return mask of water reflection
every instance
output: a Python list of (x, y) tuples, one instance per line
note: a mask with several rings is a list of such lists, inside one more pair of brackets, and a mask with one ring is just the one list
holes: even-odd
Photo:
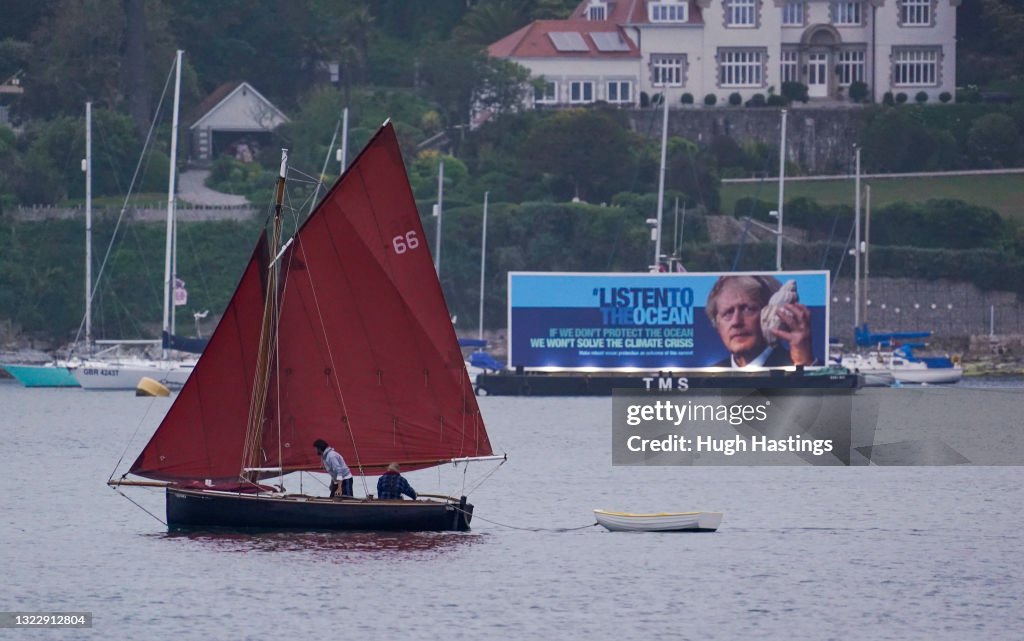
[(220, 553), (277, 553), (314, 552), (329, 559), (333, 556), (340, 558), (393, 558), (397, 555), (426, 557), (449, 553), (454, 550), (468, 547), (482, 541), (482, 534), (455, 532), (262, 532), (216, 531), (172, 531), (151, 536), (173, 543)]

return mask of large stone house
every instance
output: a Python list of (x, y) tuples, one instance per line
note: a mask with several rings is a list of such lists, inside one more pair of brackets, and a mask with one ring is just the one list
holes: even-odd
[(688, 92), (698, 104), (710, 93), (721, 105), (731, 93), (739, 93), (745, 101), (756, 94), (779, 93), (785, 80), (806, 84), (811, 100), (846, 100), (851, 83), (862, 81), (868, 86), (868, 100), (881, 101), (886, 92), (903, 93), (912, 101), (922, 90), (931, 102), (955, 93), (956, 11), (962, 0), (584, 0), (568, 19), (534, 22), (489, 46), (489, 54), (521, 64), (547, 83), (534, 92), (533, 105), (572, 105), (599, 101), (627, 105), (638, 104), (641, 91), (650, 95), (664, 93), (676, 104)]

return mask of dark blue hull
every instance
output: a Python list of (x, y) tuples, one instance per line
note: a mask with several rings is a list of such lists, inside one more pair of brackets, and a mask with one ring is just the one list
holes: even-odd
[(634, 373), (530, 372), (516, 373), (511, 371), (478, 374), (475, 389), (479, 395), (520, 396), (611, 396), (614, 389), (645, 391), (680, 391), (692, 389), (857, 389), (863, 384), (860, 375), (852, 373), (813, 373), (779, 370), (742, 373), (694, 373), (680, 372)]
[(243, 529), (367, 531), (468, 531), (473, 509), (463, 498), (461, 502), (382, 500), (365, 499), (339, 500), (312, 497), (255, 495), (214, 491), (168, 488), (166, 492), (167, 524), (172, 529), (232, 528)]

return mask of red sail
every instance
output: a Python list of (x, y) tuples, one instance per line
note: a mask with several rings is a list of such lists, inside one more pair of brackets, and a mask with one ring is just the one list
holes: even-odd
[(279, 411), (281, 440), (274, 429), (264, 432), (264, 446), (271, 460), (279, 448), (286, 468), (320, 469), (320, 462), (311, 443), (320, 437), (339, 450), (355, 473), (379, 474), (390, 461), (400, 462), (406, 470), (429, 466), (458, 457), (491, 455), (492, 451), (428, 248), (393, 127), (389, 123), (380, 130), (300, 230), (282, 260), (279, 359), (271, 386), (272, 403), (267, 415)]
[(267, 243), (265, 233), (261, 238), (226, 309), (203, 354), (157, 430), (132, 466), (130, 473), (162, 480), (237, 480), (240, 472), (244, 437), (259, 343), (260, 319), (264, 304)]
[[(377, 474), (392, 460), (409, 470), (434, 465), (457, 457), (493, 454), (428, 249), (392, 125), (384, 125), (308, 219), (280, 258), (280, 303), (277, 350), (273, 356), (259, 467), (283, 467), (287, 470), (319, 470), (322, 466), (311, 443), (323, 438), (343, 454), (354, 473)], [(239, 478), (263, 302), (261, 267), (254, 256), (214, 336), (185, 387), (131, 471), (140, 475), (169, 480), (197, 479), (230, 480)]]

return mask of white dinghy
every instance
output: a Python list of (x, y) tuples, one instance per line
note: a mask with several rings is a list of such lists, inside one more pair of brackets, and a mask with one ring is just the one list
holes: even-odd
[(719, 526), (723, 517), (722, 512), (697, 512), (640, 514), (616, 512), (599, 509), (593, 509), (597, 523), (611, 531), (636, 532), (714, 532)]

